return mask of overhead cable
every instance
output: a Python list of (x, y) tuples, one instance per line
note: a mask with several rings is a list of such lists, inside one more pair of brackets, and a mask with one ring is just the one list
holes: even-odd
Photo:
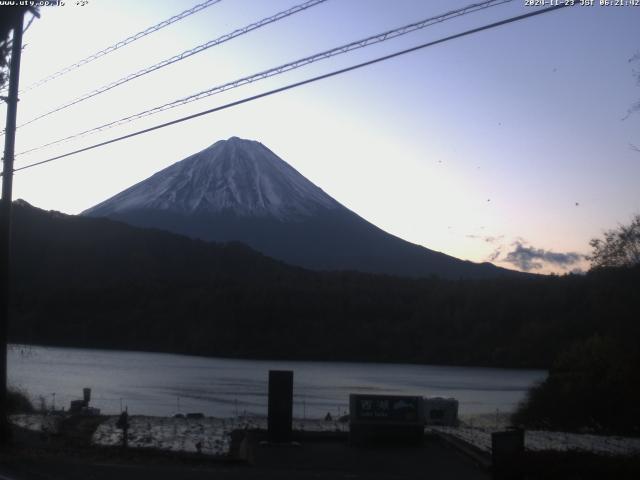
[(305, 2), (250, 24), (178, 54), (136, 72), (127, 75), (117, 80), (82, 95), (47, 112), (39, 115), (26, 122), (20, 124), (17, 128), (27, 125), (98, 95), (106, 92), (123, 84), (147, 74), (188, 58), (196, 54), (262, 27), (325, 2), (326, 0), (308, 0)]
[(294, 83), (235, 101), (151, 127), (82, 148), (14, 169), (14, 172), (24, 170), (48, 163), (80, 153), (91, 150), (183, 122), (233, 107), (259, 99), (322, 80), (385, 61), (397, 57), (455, 39), (515, 22), (571, 6), (573, 4), (567, 3), (533, 11), (452, 35), (367, 61)]
[(77, 138), (100, 132), (117, 126), (186, 104), (251, 83), (293, 70), (312, 63), (395, 38), (423, 28), (474, 12), (513, 1), (514, 0), (491, 0), (473, 4), (466, 7), (435, 16), (343, 45), (263, 71), (225, 83), (191, 95), (130, 115), (121, 118), (87, 130), (29, 149), (18, 154), (22, 155)]
[(108, 47), (90, 55), (64, 68), (45, 77), (23, 89), (21, 93), (34, 89), (46, 83), (102, 57), (119, 49), (131, 43), (187, 17), (218, 3), (223, 0), (207, 0), (161, 22), (126, 38)]

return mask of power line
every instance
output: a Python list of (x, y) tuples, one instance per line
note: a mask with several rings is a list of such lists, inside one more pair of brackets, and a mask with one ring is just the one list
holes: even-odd
[(566, 3), (534, 11), (465, 31), (403, 50), (354, 65), (317, 76), (232, 102), (144, 129), (73, 151), (15, 169), (14, 172), (27, 169), (120, 141), (199, 117), (213, 113), (299, 87), (378, 63), (448, 41), (518, 21), (567, 7), (573, 4)]
[(426, 27), (481, 10), (513, 1), (514, 0), (488, 0), (432, 17), (381, 33), (337, 47), (260, 72), (216, 86), (204, 91), (131, 115), (119, 119), (27, 150), (19, 153), (18, 156), (33, 152), (53, 145), (102, 131), (167, 110), (199, 100), (222, 92), (293, 70), (312, 63), (398, 37)]
[(87, 93), (19, 125), (18, 128), (22, 127), (91, 98), (108, 91), (123, 84), (157, 70), (190, 57), (196, 54), (262, 27), (325, 2), (326, 0), (308, 0), (308, 1), (253, 23), (188, 50), (121, 78)]
[(223, 0), (208, 0), (169, 18), (159, 23), (126, 38), (106, 48), (84, 58), (56, 72), (45, 77), (22, 90), (21, 93), (34, 89), (71, 71), (81, 67), (91, 62), (146, 36), (211, 6), (218, 3)]

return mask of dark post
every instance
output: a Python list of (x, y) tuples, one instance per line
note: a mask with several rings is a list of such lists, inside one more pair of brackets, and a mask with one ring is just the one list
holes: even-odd
[(271, 370), (269, 374), (268, 413), (268, 431), (269, 441), (276, 443), (285, 443), (291, 441), (292, 425), (293, 397), (293, 371), (277, 371)]
[(519, 479), (523, 478), (521, 467), (522, 456), (524, 452), (524, 430), (519, 428), (505, 431), (493, 432), (491, 436), (492, 446), (492, 470), (494, 479)]
[(8, 420), (7, 403), (7, 343), (9, 312), (10, 278), (10, 248), (11, 226), (12, 186), (18, 97), (20, 64), (22, 45), (23, 22), (24, 9), (20, 8), (6, 9), (13, 17), (13, 40), (10, 68), (9, 88), (8, 93), (4, 157), (3, 161), (2, 196), (0, 203), (0, 256), (1, 260), (0, 285), (0, 444), (5, 444), (9, 441), (10, 431)]

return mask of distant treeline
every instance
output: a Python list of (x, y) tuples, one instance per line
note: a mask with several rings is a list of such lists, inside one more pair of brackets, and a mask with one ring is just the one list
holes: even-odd
[(584, 276), (543, 277), (448, 281), (435, 278), (418, 280), (350, 272), (319, 273), (292, 267), (263, 256), (240, 244), (211, 244), (155, 230), (139, 229), (108, 220), (77, 217), (37, 209), (19, 202), (14, 207), (13, 269), (15, 276), (10, 334), (11, 341), (54, 345), (162, 351), (215, 356), (292, 359), (347, 360), (547, 368), (563, 350), (596, 334), (635, 348), (640, 342), (640, 268), (595, 271)]

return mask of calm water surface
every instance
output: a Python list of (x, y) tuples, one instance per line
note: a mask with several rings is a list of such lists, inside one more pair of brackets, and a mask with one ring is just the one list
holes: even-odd
[(546, 371), (397, 364), (292, 361), (245, 360), (195, 357), (185, 355), (29, 346), (11, 346), (8, 353), (9, 383), (26, 391), (37, 405), (43, 399), (49, 407), (55, 400), (55, 406), (68, 408), (69, 400), (81, 398), (83, 387), (92, 387), (92, 405), (107, 413), (119, 413), (121, 406), (127, 406), (131, 414), (168, 415), (178, 412), (201, 412), (210, 416), (226, 417), (244, 413), (266, 414), (268, 370), (273, 369), (294, 370), (294, 417), (320, 417), (331, 411), (332, 415), (347, 412), (349, 393), (370, 393), (452, 397), (460, 400), (460, 414), (491, 413), (509, 411), (524, 397), (528, 388), (546, 377)]

